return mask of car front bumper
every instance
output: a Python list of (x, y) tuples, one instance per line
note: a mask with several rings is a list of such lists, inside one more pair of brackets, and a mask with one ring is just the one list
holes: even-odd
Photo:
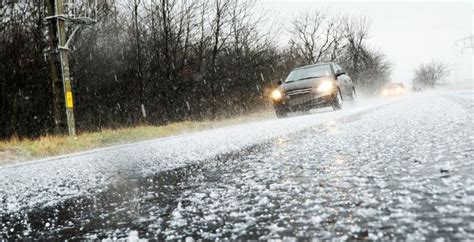
[(289, 96), (285, 95), (280, 101), (273, 101), (272, 103), (275, 109), (285, 110), (290, 111), (306, 111), (315, 108), (320, 108), (324, 107), (331, 106), (333, 100), (336, 92), (330, 93), (321, 93), (309, 92), (311, 93), (306, 93), (302, 95), (295, 95), (293, 96), (289, 95)]

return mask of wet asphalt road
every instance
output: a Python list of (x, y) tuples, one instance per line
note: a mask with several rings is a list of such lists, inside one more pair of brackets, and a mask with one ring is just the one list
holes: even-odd
[[(183, 141), (173, 143), (174, 150), (167, 157), (166, 152), (154, 156), (154, 149), (167, 140), (139, 145), (152, 148), (121, 147), (101, 152), (0, 169), (1, 232), (4, 239), (19, 238), (99, 239), (114, 238), (183, 239), (187, 238), (202, 239), (369, 239), (434, 240), (440, 238), (451, 240), (474, 240), (474, 92), (442, 92), (395, 99), (376, 105), (374, 100), (337, 112), (321, 112), (308, 115), (241, 126), (225, 130), (205, 133), (197, 140), (214, 139), (219, 143), (210, 145), (216, 152), (198, 153), (205, 145), (188, 155), (190, 148), (184, 142), (196, 136), (182, 137)], [(74, 167), (88, 167), (84, 175), (67, 177), (60, 170), (41, 177), (40, 172), (57, 168), (52, 165), (62, 162), (75, 175)], [(230, 140), (234, 146), (219, 150), (225, 140)], [(115, 160), (113, 168), (107, 169), (108, 161)], [(134, 154), (135, 159), (125, 159), (129, 153)], [(85, 178), (94, 186), (78, 180)], [(232, 137), (237, 131), (245, 135)], [(118, 149), (127, 149), (122, 153), (116, 153)], [(108, 175), (104, 175), (106, 170), (114, 170)], [(274, 134), (264, 132), (275, 129)]]

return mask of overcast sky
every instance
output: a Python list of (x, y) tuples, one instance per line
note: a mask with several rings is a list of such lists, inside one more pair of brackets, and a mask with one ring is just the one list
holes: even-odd
[[(369, 42), (371, 46), (386, 54), (389, 59), (394, 65), (392, 77), (394, 81), (410, 83), (413, 77), (413, 70), (417, 65), (433, 60), (440, 60), (450, 64), (452, 69), (452, 80), (456, 77), (460, 79), (473, 79), (473, 52), (468, 50), (461, 51), (455, 47), (456, 40), (470, 36), (474, 31), (474, 22), (473, 18), (474, 6), (473, 2), (363, 2), (359, 1), (345, 2), (317, 1), (288, 1), (266, 0), (260, 3), (263, 9), (267, 10), (269, 17), (284, 26), (294, 16), (303, 11), (313, 9), (323, 9), (331, 13), (356, 16), (363, 15), (370, 17), (372, 21)], [(287, 41), (286, 31), (272, 30), (283, 42)]]

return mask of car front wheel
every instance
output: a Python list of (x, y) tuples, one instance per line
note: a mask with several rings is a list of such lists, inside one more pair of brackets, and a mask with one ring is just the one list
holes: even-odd
[(342, 109), (343, 102), (342, 97), (342, 96), (339, 89), (336, 92), (336, 93), (332, 101), (332, 106), (333, 110), (338, 110)]
[(357, 97), (356, 92), (354, 87), (353, 86), (351, 93), (350, 99), (353, 101), (355, 101)]
[(288, 112), (286, 110), (278, 108), (276, 108), (275, 111), (277, 117), (280, 118), (285, 118), (287, 116)]

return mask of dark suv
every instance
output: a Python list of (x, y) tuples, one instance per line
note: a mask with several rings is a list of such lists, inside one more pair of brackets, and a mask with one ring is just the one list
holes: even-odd
[(296, 111), (308, 112), (310, 109), (331, 106), (334, 110), (341, 109), (344, 100), (354, 100), (356, 96), (355, 88), (351, 79), (342, 69), (337, 63), (320, 63), (319, 64), (309, 65), (297, 68), (292, 71), (281, 85), (271, 93), (271, 100), (278, 117), (285, 117), (289, 112)]

